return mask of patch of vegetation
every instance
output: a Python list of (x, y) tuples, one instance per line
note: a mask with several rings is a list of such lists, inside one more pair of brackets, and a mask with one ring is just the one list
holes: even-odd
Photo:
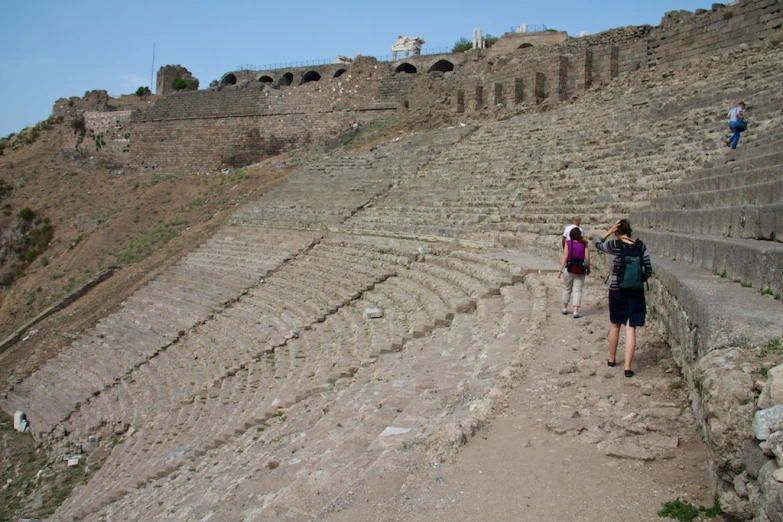
[(768, 296), (773, 296), (774, 294), (774, 292), (768, 286), (768, 288), (761, 290), (761, 295)]
[(178, 177), (174, 175), (154, 175), (146, 186), (151, 187), (163, 182), (167, 181), (172, 182)]
[(152, 93), (149, 87), (147, 86), (141, 86), (135, 91), (135, 95), (141, 98), (145, 96), (151, 95)]
[(713, 506), (709, 508), (701, 507), (697, 508), (692, 504), (677, 498), (676, 500), (665, 503), (662, 509), (658, 512), (658, 516), (662, 518), (669, 518), (677, 520), (681, 522), (691, 522), (699, 517), (715, 518), (723, 513), (717, 498), (715, 500)]
[(464, 37), (462, 37), (456, 41), (452, 48), (452, 53), (464, 52), (472, 49), (473, 45), (472, 41), (471, 41)]
[(187, 83), (184, 79), (180, 78), (175, 78), (172, 82), (172, 88), (173, 88), (178, 91), (183, 90), (187, 88)]
[(106, 144), (101, 135), (97, 134), (94, 139), (95, 143), (96, 150), (100, 150)]
[(150, 230), (142, 234), (131, 239), (126, 246), (112, 254), (117, 264), (131, 264), (139, 261), (145, 258), (153, 252), (155, 248), (158, 248), (168, 243), (168, 241), (177, 236), (181, 230), (188, 226), (188, 222), (183, 220), (173, 220), (164, 223), (160, 223)]
[(81, 116), (71, 120), (70, 125), (74, 132), (79, 135), (84, 135), (86, 132), (86, 124), (83, 116)]
[(0, 285), (9, 285), (24, 274), (28, 266), (40, 256), (47, 248), (54, 235), (54, 228), (48, 218), (40, 219), (32, 209), (25, 207), (17, 213), (17, 221), (10, 227), (4, 230), (0, 242)]
[(766, 357), (770, 355), (783, 356), (783, 339), (779, 338), (773, 338), (768, 340), (762, 348), (760, 354), (762, 357)]

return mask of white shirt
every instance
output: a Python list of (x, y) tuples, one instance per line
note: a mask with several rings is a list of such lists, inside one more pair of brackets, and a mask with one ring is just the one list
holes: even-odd
[(728, 114), (730, 123), (731, 122), (737, 121), (741, 118), (742, 120), (744, 109), (738, 106), (731, 109)]
[(563, 236), (567, 239), (570, 239), (570, 233), (573, 228), (579, 228), (580, 232), (584, 232), (583, 231), (579, 226), (572, 224), (570, 224), (564, 228)]

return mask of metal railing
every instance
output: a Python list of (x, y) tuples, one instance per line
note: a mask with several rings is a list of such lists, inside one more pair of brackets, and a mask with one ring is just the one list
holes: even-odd
[[(235, 71), (261, 71), (303, 67), (327, 65), (338, 65), (334, 59), (317, 59), (312, 60), (275, 63), (258, 65), (248, 64), (238, 65)], [(431, 48), (422, 48), (420, 55), (429, 55), (451, 53), (451, 49), (447, 47), (435, 47)], [(383, 62), (392, 62), (392, 55), (369, 56)], [(398, 61), (404, 58), (404, 53), (398, 53)]]
[[(543, 24), (526, 24), (526, 32), (544, 32), (549, 30), (547, 26)], [(514, 27), (512, 26), (509, 32), (516, 33), (519, 28), (519, 26)]]

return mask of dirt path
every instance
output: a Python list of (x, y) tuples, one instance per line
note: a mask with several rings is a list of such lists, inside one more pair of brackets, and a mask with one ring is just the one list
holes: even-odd
[(665, 502), (681, 498), (697, 505), (712, 506), (713, 500), (707, 469), (707, 453), (694, 424), (680, 378), (664, 343), (651, 327), (639, 330), (634, 378), (624, 378), (621, 354), (616, 368), (606, 366), (606, 336), (608, 325), (606, 287), (594, 278), (588, 278), (582, 318), (577, 319), (559, 314), (560, 284), (553, 274), (542, 276), (547, 287), (550, 315), (541, 335), (544, 340), (525, 357), (523, 376), (517, 387), (507, 395), (508, 407), (458, 453), (454, 461), (407, 481), (405, 492), (394, 513), (383, 514), (383, 520), (430, 521), (494, 520), (499, 521), (604, 521), (661, 520), (657, 514)]

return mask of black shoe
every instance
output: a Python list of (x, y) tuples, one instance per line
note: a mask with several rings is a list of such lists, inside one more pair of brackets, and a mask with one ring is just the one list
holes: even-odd
[(610, 367), (614, 367), (616, 366), (616, 362), (610, 361), (607, 360), (607, 365)]
[(625, 370), (624, 373), (625, 377), (629, 377), (627, 378), (633, 377), (634, 373), (632, 370)]

